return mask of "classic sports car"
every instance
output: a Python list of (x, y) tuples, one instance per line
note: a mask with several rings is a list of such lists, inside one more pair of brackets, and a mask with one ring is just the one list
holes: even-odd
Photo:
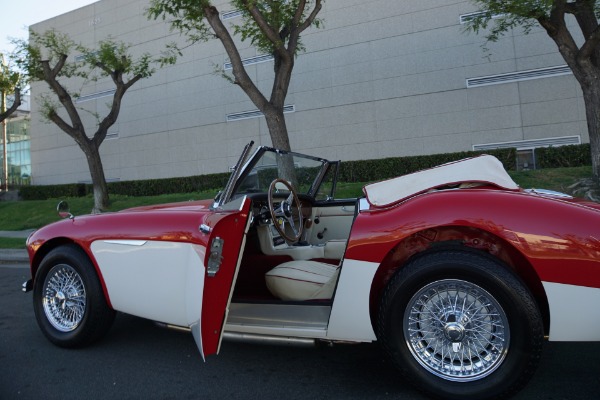
[(24, 291), (32, 290), (36, 319), (44, 335), (57, 346), (76, 347), (87, 345), (107, 334), (117, 311), (190, 330), (203, 357), (218, 352), (223, 338), (278, 342), (379, 342), (401, 374), (424, 391), (438, 397), (480, 399), (510, 397), (526, 384), (537, 366), (545, 337), (555, 341), (600, 341), (600, 205), (552, 192), (519, 189), (495, 157), (484, 155), (365, 186), (363, 198), (338, 200), (334, 196), (339, 163), (261, 146), (251, 155), (252, 143), (245, 148), (224, 190), (213, 200), (134, 208), (114, 213), (74, 217), (62, 209), (65, 219), (35, 231), (27, 241), (33, 279), (24, 284)]

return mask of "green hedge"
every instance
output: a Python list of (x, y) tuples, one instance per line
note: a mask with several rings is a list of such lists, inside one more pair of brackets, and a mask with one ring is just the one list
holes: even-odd
[[(223, 188), (229, 177), (229, 173), (221, 173), (199, 176), (158, 179), (129, 181), (109, 182), (108, 187), (109, 194), (118, 194), (132, 196), (153, 196), (163, 194), (196, 192), (214, 189)], [(20, 197), (24, 200), (43, 200), (51, 198), (70, 197), (82, 197), (92, 193), (93, 189), (91, 184), (69, 184), (65, 185), (25, 186), (20, 189)]]
[(535, 148), (536, 164), (536, 168), (561, 168), (591, 165), (591, 152), (589, 144), (583, 144), (579, 145), (572, 145), (556, 147)]
[(482, 154), (490, 154), (495, 156), (503, 163), (505, 170), (514, 170), (516, 166), (516, 151), (513, 147), (508, 149), (503, 149), (491, 150), (483, 152), (464, 152), (417, 156), (388, 158), (383, 159), (369, 160), (349, 161), (341, 163), (339, 182), (365, 182), (382, 180), (402, 175), (437, 166), (438, 165)]
[[(463, 152), (418, 156), (389, 158), (372, 160), (347, 161), (341, 163), (339, 182), (365, 182), (382, 180), (428, 168), (445, 163), (450, 162), (484, 153), (496, 156), (503, 164), (505, 169), (513, 171), (516, 167), (516, 152), (515, 148), (491, 150), (482, 152)], [(193, 192), (224, 188), (230, 173), (221, 173), (199, 176), (145, 180), (114, 182), (108, 183), (109, 194), (118, 194), (132, 196), (150, 196), (162, 194)], [(591, 165), (590, 150), (589, 144), (543, 148), (535, 149), (538, 168), (572, 167), (586, 165)], [(20, 197), (25, 200), (42, 200), (51, 198), (70, 197), (81, 197), (93, 192), (90, 184), (67, 184), (65, 185), (25, 186), (20, 189)]]
[(230, 174), (228, 173), (220, 173), (198, 176), (183, 177), (159, 179), (131, 181), (113, 182), (108, 184), (109, 193), (133, 196), (153, 196), (162, 194), (181, 193), (196, 192), (214, 189), (222, 189), (226, 184)]
[(78, 184), (47, 185), (36, 185), (24, 186), (19, 189), (19, 195), (24, 200), (45, 200), (50, 198), (73, 197), (81, 197), (85, 196), (92, 191), (90, 185), (83, 184)]

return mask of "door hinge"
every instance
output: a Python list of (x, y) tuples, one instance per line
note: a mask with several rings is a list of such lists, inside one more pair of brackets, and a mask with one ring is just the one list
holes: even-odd
[(208, 260), (207, 273), (209, 277), (214, 277), (218, 271), (221, 265), (222, 259), (222, 252), (224, 240), (219, 237), (215, 237), (211, 242), (209, 259)]

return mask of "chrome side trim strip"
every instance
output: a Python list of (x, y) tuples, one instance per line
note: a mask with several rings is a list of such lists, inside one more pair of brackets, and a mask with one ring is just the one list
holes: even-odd
[(109, 244), (127, 245), (130, 246), (142, 246), (148, 242), (145, 240), (105, 240), (102, 242)]

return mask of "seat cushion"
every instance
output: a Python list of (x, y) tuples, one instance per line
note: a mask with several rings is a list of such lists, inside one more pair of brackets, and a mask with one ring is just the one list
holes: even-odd
[(335, 265), (312, 261), (291, 261), (279, 265), (266, 273), (265, 277), (267, 287), (274, 296), (283, 300), (293, 301), (316, 300), (330, 299), (332, 297), (339, 272), (339, 267)]

